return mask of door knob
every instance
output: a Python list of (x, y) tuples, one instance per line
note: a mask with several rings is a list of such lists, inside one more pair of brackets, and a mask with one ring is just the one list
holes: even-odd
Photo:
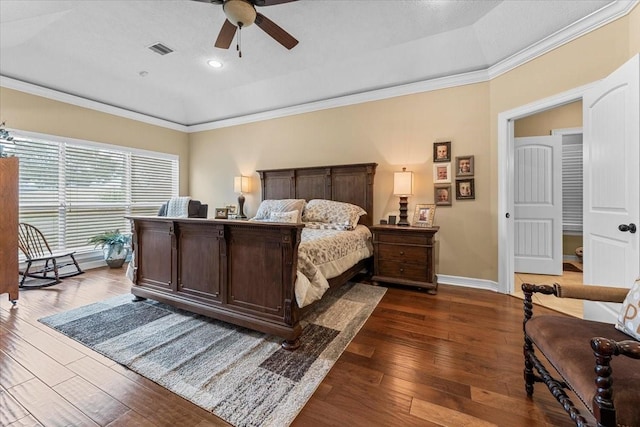
[(618, 227), (619, 230), (623, 232), (629, 231), (629, 232), (633, 234), (637, 232), (636, 231), (637, 229), (635, 224), (631, 223), (628, 225), (624, 224), (620, 224)]

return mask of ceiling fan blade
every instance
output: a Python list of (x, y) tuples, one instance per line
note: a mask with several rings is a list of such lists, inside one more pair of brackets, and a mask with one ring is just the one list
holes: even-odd
[(206, 3), (215, 4), (221, 4), (225, 1), (223, 0), (191, 0), (194, 1)]
[(232, 41), (236, 32), (237, 27), (234, 25), (227, 19), (224, 23), (220, 31), (215, 43), (215, 47), (224, 49), (228, 49)]
[(258, 12), (254, 23), (274, 39), (281, 44), (286, 48), (290, 50), (298, 44), (298, 40), (297, 40), (292, 36), (272, 21)]
[[(298, 0), (253, 0), (252, 3), (256, 6), (268, 6), (292, 2)], [(208, 1), (206, 0), (197, 0), (200, 1)]]

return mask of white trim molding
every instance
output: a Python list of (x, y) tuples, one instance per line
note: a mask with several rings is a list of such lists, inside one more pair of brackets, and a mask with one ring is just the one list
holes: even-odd
[(134, 120), (153, 125), (183, 132), (188, 132), (187, 126), (154, 117), (122, 108), (58, 91), (4, 76), (0, 76), (0, 86), (7, 88), (53, 100), (117, 116)]
[(489, 280), (447, 275), (437, 274), (437, 283), (441, 284), (471, 288), (483, 290), (487, 290), (497, 292), (498, 290), (498, 284), (494, 281)]

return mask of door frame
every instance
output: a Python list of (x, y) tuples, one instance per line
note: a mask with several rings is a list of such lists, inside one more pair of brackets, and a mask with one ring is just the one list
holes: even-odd
[[(509, 294), (514, 292), (514, 227), (513, 223), (514, 205), (514, 121), (538, 113), (577, 101), (582, 100), (584, 93), (598, 82), (592, 83), (569, 90), (498, 114), (497, 132), (498, 140), (497, 146), (498, 162), (498, 286), (498, 292)], [(505, 217), (508, 213), (510, 218)]]

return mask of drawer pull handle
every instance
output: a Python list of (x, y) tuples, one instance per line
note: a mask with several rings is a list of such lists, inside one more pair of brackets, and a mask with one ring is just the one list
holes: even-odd
[(404, 251), (400, 251), (400, 255), (404, 255), (405, 254)]
[(401, 273), (405, 271), (404, 270), (403, 268), (400, 268), (400, 271)]

